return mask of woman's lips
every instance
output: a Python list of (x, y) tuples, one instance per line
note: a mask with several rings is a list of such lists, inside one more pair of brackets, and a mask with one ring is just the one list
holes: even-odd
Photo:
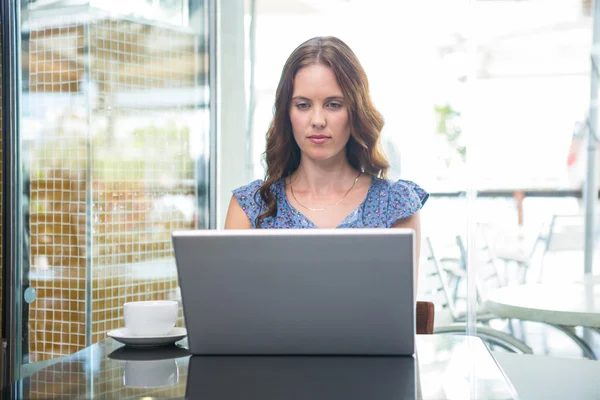
[(326, 142), (326, 141), (330, 139), (330, 137), (323, 135), (312, 135), (308, 137), (308, 140), (316, 144), (322, 144)]

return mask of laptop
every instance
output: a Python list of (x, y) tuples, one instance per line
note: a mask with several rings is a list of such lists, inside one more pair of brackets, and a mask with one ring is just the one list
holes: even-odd
[(174, 231), (172, 236), (190, 351), (198, 355), (413, 355), (415, 351), (414, 231), (409, 229), (292, 229), (288, 230), (216, 230)]

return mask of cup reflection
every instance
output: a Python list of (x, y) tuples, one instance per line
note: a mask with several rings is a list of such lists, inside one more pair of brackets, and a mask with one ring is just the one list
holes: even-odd
[(169, 386), (177, 384), (179, 380), (179, 372), (177, 363), (175, 359), (166, 359), (162, 360), (138, 361), (129, 360), (125, 363), (123, 379), (124, 386), (135, 388), (153, 388)]

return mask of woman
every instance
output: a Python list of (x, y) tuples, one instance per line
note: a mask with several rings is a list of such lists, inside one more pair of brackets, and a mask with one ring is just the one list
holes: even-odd
[(265, 181), (257, 180), (234, 190), (225, 222), (225, 229), (278, 228), (411, 228), (416, 232), (417, 254), (419, 254), (420, 232), (419, 211), (428, 198), (428, 193), (412, 182), (403, 180), (392, 182), (384, 179), (389, 164), (380, 147), (380, 135), (384, 121), (371, 102), (366, 74), (352, 50), (342, 41), (334, 37), (317, 37), (307, 41), (294, 50), (285, 64), (276, 94), (274, 117), (266, 136), (267, 143), (265, 155), (267, 167)]

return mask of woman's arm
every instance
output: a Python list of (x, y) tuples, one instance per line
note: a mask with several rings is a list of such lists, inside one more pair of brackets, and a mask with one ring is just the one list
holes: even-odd
[(252, 228), (250, 220), (244, 211), (241, 207), (234, 195), (232, 195), (229, 205), (225, 223), (225, 229), (250, 229)]
[(417, 282), (418, 276), (418, 270), (420, 255), (421, 233), (420, 214), (420, 210), (410, 216), (399, 220), (395, 222), (392, 226), (392, 228), (409, 228), (415, 230), (415, 263), (414, 270), (415, 282)]

